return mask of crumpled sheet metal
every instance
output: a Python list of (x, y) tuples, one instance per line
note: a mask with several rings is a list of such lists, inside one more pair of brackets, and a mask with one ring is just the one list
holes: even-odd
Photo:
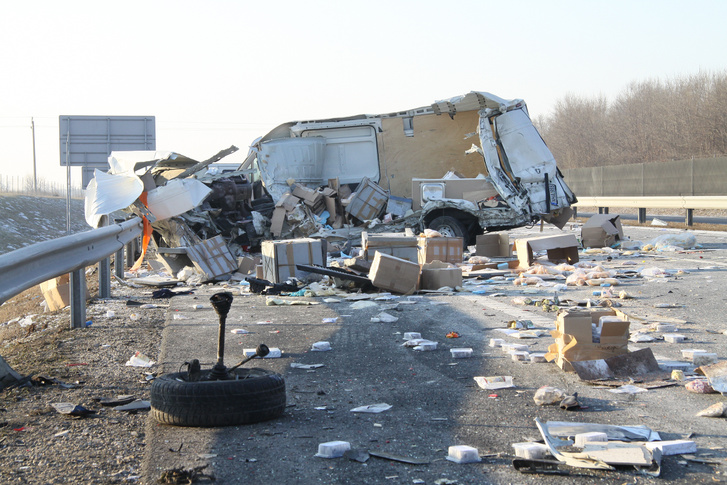
[(98, 229), (102, 216), (125, 208), (132, 204), (142, 194), (144, 187), (142, 180), (132, 173), (114, 174), (106, 173), (96, 169), (93, 178), (89, 183), (87, 187), (85, 201), (85, 221), (91, 226)]

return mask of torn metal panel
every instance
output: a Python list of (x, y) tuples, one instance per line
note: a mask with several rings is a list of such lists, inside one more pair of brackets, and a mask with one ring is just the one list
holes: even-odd
[(577, 434), (592, 432), (599, 432), (606, 433), (609, 440), (624, 441), (650, 441), (661, 440), (658, 433), (645, 426), (628, 426), (608, 425), (593, 423), (588, 423), (548, 421), (546, 424), (549, 434), (555, 437), (573, 437)]

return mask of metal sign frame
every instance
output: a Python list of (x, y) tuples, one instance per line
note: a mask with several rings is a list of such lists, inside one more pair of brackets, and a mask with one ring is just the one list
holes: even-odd
[(108, 157), (112, 151), (151, 150), (156, 150), (155, 116), (75, 116), (61, 115), (59, 119), (60, 143), (60, 166), (78, 166), (108, 170)]

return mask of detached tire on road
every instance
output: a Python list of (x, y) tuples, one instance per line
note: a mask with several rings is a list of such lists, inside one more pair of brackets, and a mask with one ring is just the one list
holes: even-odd
[(249, 424), (272, 419), (282, 415), (286, 406), (286, 395), (284, 378), (279, 374), (263, 369), (236, 369), (237, 380), (215, 380), (191, 382), (184, 380), (187, 376), (186, 372), (161, 375), (152, 382), (151, 393), (151, 414), (160, 423), (179, 426), (200, 427), (211, 427)]

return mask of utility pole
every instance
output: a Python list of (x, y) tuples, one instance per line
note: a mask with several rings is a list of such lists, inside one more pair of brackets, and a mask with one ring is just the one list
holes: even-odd
[(36, 157), (35, 136), (34, 121), (32, 117), (31, 118), (32, 141), (33, 143), (33, 169), (34, 179), (33, 177), (34, 185), (34, 193), (37, 193), (37, 180), (36, 161)]

